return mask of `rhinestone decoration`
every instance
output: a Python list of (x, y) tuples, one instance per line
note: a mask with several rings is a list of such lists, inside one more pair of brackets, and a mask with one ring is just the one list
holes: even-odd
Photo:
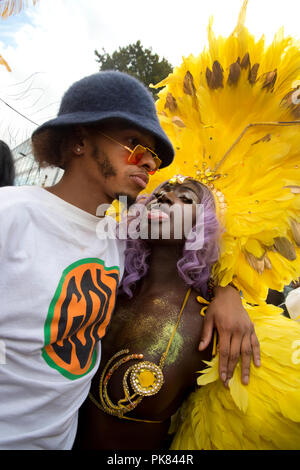
[(169, 184), (176, 184), (176, 183), (180, 184), (184, 183), (185, 180), (189, 178), (189, 177), (178, 174), (176, 175), (175, 175), (171, 178), (169, 180)]
[(147, 396), (155, 395), (159, 391), (163, 384), (164, 380), (162, 371), (159, 366), (151, 362), (144, 361), (132, 367), (130, 378), (130, 383), (134, 391), (140, 395)]

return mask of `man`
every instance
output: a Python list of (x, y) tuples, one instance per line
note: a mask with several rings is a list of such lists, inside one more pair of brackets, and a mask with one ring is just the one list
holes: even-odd
[[(148, 181), (150, 172), (155, 172), (161, 160), (161, 167), (167, 166), (173, 159), (173, 149), (158, 121), (152, 97), (143, 85), (130, 76), (117, 72), (101, 72), (85, 78), (72, 85), (63, 97), (57, 118), (45, 123), (33, 133), (32, 140), (35, 157), (40, 164), (54, 165), (65, 169), (61, 182), (48, 189), (37, 187), (4, 188), (0, 190), (0, 226), (1, 268), (0, 289), (2, 304), (0, 323), (2, 355), (0, 379), (0, 449), (71, 449), (76, 434), (78, 410), (88, 394), (91, 379), (100, 361), (99, 342), (104, 335), (115, 305), (117, 287), (123, 272), (123, 247), (119, 241), (107, 238), (101, 240), (96, 236), (99, 219), (95, 214), (99, 205), (112, 202), (117, 196), (124, 195), (133, 201)], [(144, 146), (135, 159), (127, 162), (137, 144)]]
[[(45, 123), (32, 134), (33, 153), (40, 165), (53, 165), (64, 169), (64, 175), (59, 183), (47, 189), (36, 187), (4, 188), (0, 189), (0, 216), (2, 222), (0, 232), (1, 265), (0, 290), (2, 305), (0, 324), (2, 355), (0, 382), (0, 449), (71, 449), (75, 438), (78, 410), (87, 396), (92, 378), (100, 362), (100, 341), (105, 334), (115, 305), (117, 288), (124, 270), (122, 242), (104, 235), (99, 238), (99, 219), (96, 215), (98, 206), (110, 204), (118, 196), (126, 196), (129, 202), (134, 201), (139, 192), (146, 187), (150, 174), (172, 163), (174, 152), (170, 142), (159, 124), (152, 96), (141, 83), (126, 74), (108, 71), (92, 75), (73, 84), (63, 97), (57, 118)], [(248, 317), (243, 328), (237, 323), (228, 328), (227, 341), (219, 339), (221, 356), (220, 373), (225, 384), (237, 363), (238, 357), (230, 343), (231, 334), (239, 337), (233, 344), (240, 345), (245, 333), (254, 330)], [(201, 350), (209, 345), (214, 324), (220, 333), (223, 326), (217, 317), (226, 318), (226, 311), (236, 308), (232, 302), (234, 288), (228, 286), (228, 293), (212, 302), (202, 334)], [(243, 375), (249, 375), (250, 359), (244, 360)], [(238, 311), (242, 308), (239, 297)]]

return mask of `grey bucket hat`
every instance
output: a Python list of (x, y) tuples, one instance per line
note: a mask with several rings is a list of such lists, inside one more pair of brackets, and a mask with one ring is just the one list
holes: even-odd
[(174, 159), (174, 150), (170, 141), (159, 123), (153, 98), (151, 94), (141, 82), (127, 74), (115, 71), (102, 71), (84, 78), (74, 83), (63, 96), (57, 117), (44, 123), (34, 131), (32, 137), (36, 137), (44, 131), (52, 128), (70, 125), (88, 124), (107, 121), (115, 119), (122, 119), (155, 137), (156, 146), (155, 150), (162, 162), (161, 168), (168, 166)]

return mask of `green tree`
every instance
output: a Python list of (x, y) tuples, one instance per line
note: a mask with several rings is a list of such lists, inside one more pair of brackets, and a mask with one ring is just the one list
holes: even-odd
[[(125, 47), (121, 47), (110, 55), (103, 49), (102, 55), (95, 49), (96, 60), (100, 65), (100, 70), (116, 70), (130, 74), (141, 81), (148, 87), (150, 83), (156, 84), (167, 76), (172, 70), (172, 65), (164, 58), (160, 59), (159, 55), (152, 52), (152, 48), (148, 49), (142, 46), (139, 40), (135, 44), (131, 44)], [(150, 88), (150, 89), (155, 98), (158, 91)]]

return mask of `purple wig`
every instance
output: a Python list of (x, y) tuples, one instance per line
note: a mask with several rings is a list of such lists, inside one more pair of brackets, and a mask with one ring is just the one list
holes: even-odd
[[(210, 276), (212, 265), (217, 261), (219, 253), (219, 225), (216, 216), (216, 209), (213, 195), (207, 187), (195, 180), (189, 179), (189, 184), (191, 184), (198, 195), (204, 215), (204, 217), (196, 217), (196, 223), (193, 227), (186, 240), (183, 250), (182, 257), (178, 260), (177, 265), (178, 272), (180, 276), (186, 284), (200, 291), (203, 296), (207, 296), (207, 282)], [(151, 254), (151, 247), (144, 239), (127, 239), (125, 254), (125, 269), (124, 274), (120, 288), (120, 292), (126, 293), (129, 297), (133, 297), (133, 290), (137, 282), (146, 275), (149, 267), (148, 261)], [(154, 193), (158, 191), (169, 182), (164, 182), (146, 199), (144, 195), (136, 200), (144, 205), (154, 199)], [(188, 242), (192, 247), (191, 242), (197, 244), (197, 237), (204, 233), (204, 238), (203, 243), (199, 244), (200, 249), (187, 249)]]

